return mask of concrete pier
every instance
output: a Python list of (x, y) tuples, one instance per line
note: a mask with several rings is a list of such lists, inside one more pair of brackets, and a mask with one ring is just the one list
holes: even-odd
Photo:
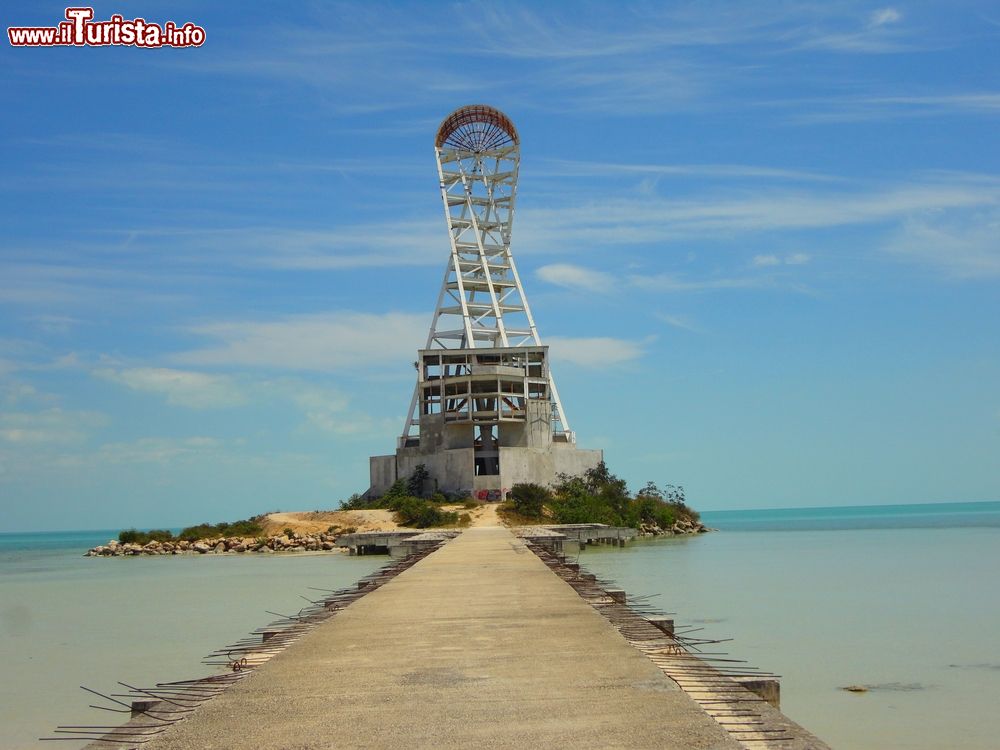
[(495, 748), (546, 745), (579, 748), (738, 748), (742, 745), (649, 660), (506, 529), (491, 527), (471, 529), (306, 635), (299, 642), (144, 746), (148, 748)]

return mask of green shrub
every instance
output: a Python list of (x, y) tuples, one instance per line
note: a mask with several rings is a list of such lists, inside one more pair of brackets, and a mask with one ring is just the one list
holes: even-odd
[(405, 497), (398, 500), (395, 509), (397, 522), (402, 525), (417, 528), (425, 528), (455, 524), (459, 519), (458, 514), (454, 512), (446, 512), (426, 500), (414, 497)]
[(532, 483), (517, 483), (510, 489), (510, 498), (513, 504), (513, 508), (516, 513), (529, 518), (541, 518), (545, 504), (552, 502), (552, 493), (546, 488), (540, 485)]
[(257, 537), (263, 534), (264, 530), (256, 518), (228, 523), (224, 522), (217, 524), (204, 523), (186, 528), (181, 531), (177, 538), (186, 541), (196, 541), (207, 538), (228, 537), (236, 536), (245, 537)]
[(118, 538), (121, 543), (132, 543), (144, 545), (152, 541), (164, 542), (167, 541), (172, 541), (174, 537), (171, 531), (163, 529), (155, 529), (148, 531), (140, 531), (134, 528), (120, 531)]
[(423, 495), (424, 485), (426, 481), (430, 476), (425, 464), (420, 464), (415, 467), (413, 472), (407, 481), (406, 488), (409, 494), (418, 497)]
[(591, 523), (601, 523), (611, 525), (621, 525), (622, 519), (615, 512), (602, 498), (587, 494), (558, 497), (551, 506), (556, 522), (562, 524)]
[(654, 482), (649, 482), (633, 497), (629, 494), (626, 482), (609, 471), (603, 462), (579, 477), (561, 475), (549, 506), (556, 521), (560, 523), (600, 523), (629, 526), (637, 528), (645, 524), (667, 529), (683, 518), (697, 523), (700, 516), (685, 503), (684, 489), (680, 486), (667, 485), (661, 490)]

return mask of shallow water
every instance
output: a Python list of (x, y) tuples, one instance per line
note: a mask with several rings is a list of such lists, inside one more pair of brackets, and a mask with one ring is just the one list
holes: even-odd
[(50, 735), (57, 724), (119, 723), (120, 715), (86, 708), (96, 701), (77, 686), (85, 685), (103, 693), (122, 692), (117, 680), (136, 685), (205, 676), (214, 670), (200, 663), (204, 654), (238, 639), (275, 618), (264, 610), (293, 614), (306, 604), (299, 596), (314, 594), (308, 587), (333, 589), (348, 585), (389, 561), (386, 557), (350, 557), (340, 554), (211, 555), (134, 558), (81, 558), (87, 547), (109, 540), (110, 532), (0, 535), (0, 663), (3, 667), (0, 683), (0, 748), (21, 748), (57, 745), (65, 750), (78, 746), (75, 742), (39, 743), (37, 738)]
[[(1000, 503), (705, 513), (705, 522), (723, 531), (691, 538), (635, 542), (627, 548), (591, 547), (580, 560), (596, 573), (616, 579), (631, 594), (659, 594), (649, 601), (714, 638), (736, 637), (724, 649), (758, 667), (782, 674), (782, 709), (839, 750), (887, 748), (981, 750), (1000, 747), (1000, 602), (994, 581), (1000, 569)], [(119, 716), (85, 708), (92, 700), (77, 685), (113, 693), (118, 679), (135, 684), (209, 675), (200, 657), (273, 619), (264, 610), (295, 613), (312, 586), (329, 589), (347, 585), (387, 562), (389, 558), (334, 555), (185, 556), (145, 558), (82, 558), (82, 551), (111, 537), (110, 531), (0, 536), (0, 748), (52, 746), (36, 741), (60, 724), (115, 723)], [(846, 693), (838, 688), (856, 683), (873, 687), (865, 694)]]
[[(675, 613), (675, 621), (703, 628), (698, 636), (736, 639), (721, 648), (761, 669), (781, 674), (782, 710), (836, 748), (850, 750), (901, 748), (920, 750), (997, 748), (1000, 744), (1000, 602), (995, 580), (1000, 568), (1000, 503), (986, 503), (958, 510), (949, 522), (948, 510), (904, 505), (896, 515), (888, 510), (832, 513), (812, 510), (796, 514), (788, 511), (705, 514), (705, 522), (723, 531), (687, 538), (638, 542), (623, 550), (595, 546), (583, 552), (579, 561), (598, 575), (614, 579), (632, 595), (657, 595), (647, 603)], [(867, 693), (848, 693), (839, 688), (859, 684), (871, 687)]]

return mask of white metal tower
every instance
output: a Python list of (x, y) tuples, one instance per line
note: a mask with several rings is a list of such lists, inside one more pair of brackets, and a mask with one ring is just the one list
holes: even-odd
[[(528, 363), (529, 357), (510, 360), (510, 349), (543, 347), (510, 250), (520, 156), (518, 134), (511, 120), (496, 108), (475, 104), (455, 110), (443, 121), (436, 135), (435, 146), (441, 193), (451, 248), (424, 352), (435, 350), (507, 350), (503, 363)], [(432, 413), (433, 402), (444, 400), (443, 412), (459, 414), (465, 403), (428, 389), (429, 379), (445, 379), (469, 375), (485, 356), (444, 358), (438, 376), (419, 372), (400, 446), (412, 445), (419, 430), (421, 414)], [(547, 398), (551, 405), (551, 426), (554, 439), (574, 443), (550, 370), (545, 362), (540, 366), (548, 388), (534, 388), (525, 380), (523, 393), (505, 391), (501, 382), (492, 400), (469, 396), (473, 406), (485, 414), (516, 413), (523, 405), (519, 398)], [(489, 420), (487, 416), (477, 420), (469, 408), (470, 421)], [(426, 366), (418, 361), (418, 371)]]

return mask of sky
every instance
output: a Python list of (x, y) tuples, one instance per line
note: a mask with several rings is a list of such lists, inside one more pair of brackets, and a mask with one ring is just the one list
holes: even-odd
[[(415, 350), (423, 345), (449, 249), (432, 148), (438, 122), (461, 105), (486, 102), (506, 112), (521, 132), (521, 169), (512, 247), (572, 427), (583, 448), (603, 448), (610, 468), (637, 489), (647, 482), (682, 485), (695, 509), (1000, 500), (1000, 10), (991, 2), (489, 3), (196, 3), (139, 1), (95, 4), (95, 16), (197, 23), (207, 34), (200, 48), (0, 47), (0, 157), (0, 531), (171, 526), (231, 520), (266, 511), (327, 509), (368, 485), (368, 456), (393, 452), (413, 388)], [(53, 26), (64, 19), (64, 3), (4, 2), (2, 26)]]

